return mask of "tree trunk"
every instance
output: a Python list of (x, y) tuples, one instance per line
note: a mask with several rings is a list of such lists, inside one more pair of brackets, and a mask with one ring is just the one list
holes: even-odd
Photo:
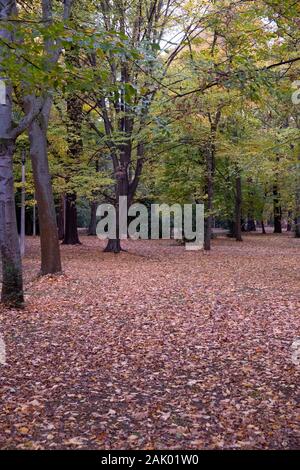
[(279, 197), (278, 188), (276, 184), (273, 187), (273, 200), (274, 220), (274, 233), (282, 233), (282, 226), (281, 224), (282, 214)]
[(97, 222), (96, 213), (98, 204), (97, 201), (93, 201), (90, 205), (90, 220), (88, 230), (88, 235), (91, 236), (96, 236), (96, 230)]
[(286, 230), (287, 232), (291, 232), (292, 228), (292, 211), (289, 210), (288, 213), (287, 227)]
[(25, 246), (26, 224), (26, 155), (24, 151), (22, 151), (22, 175), (21, 180), (22, 178), (21, 200), (20, 229), (20, 248), (21, 258), (23, 258), (25, 254)]
[[(23, 294), (22, 268), (15, 207), (13, 172), (13, 165), (12, 161), (14, 149), (14, 143), (10, 142), (5, 142), (3, 138), (0, 150), (0, 216), (1, 232), (0, 236), (2, 265), (2, 285), (1, 302), (10, 306), (22, 306), (24, 301)], [(3, 117), (1, 112), (0, 119)]]
[(235, 222), (234, 220), (228, 219), (228, 227), (229, 231), (227, 235), (230, 238), (235, 238), (236, 231)]
[(119, 237), (118, 239), (109, 239), (107, 245), (104, 250), (104, 252), (113, 252), (117, 254), (121, 252), (122, 250), (121, 245)]
[[(2, 263), (2, 283), (1, 302), (9, 306), (16, 307), (22, 306), (24, 301), (23, 292), (22, 267), (16, 217), (14, 187), (13, 166), (13, 156), (15, 148), (15, 140), (9, 135), (12, 128), (12, 85), (6, 80), (5, 97), (4, 102), (0, 101), (0, 243)], [(0, 7), (0, 37), (5, 43), (10, 44), (13, 40), (13, 33), (12, 29), (7, 27), (7, 21), (12, 15), (16, 13), (16, 6), (14, 0), (1, 0)], [(1, 41), (0, 48), (0, 56), (2, 62), (4, 54), (8, 51)]]
[(204, 222), (204, 251), (210, 251), (211, 247), (212, 229), (212, 221), (213, 215), (212, 217), (213, 201), (213, 152), (209, 148), (206, 154), (206, 188), (207, 198), (205, 206), (206, 216)]
[[(39, 217), (40, 238), (41, 246), (41, 274), (53, 274), (61, 271), (61, 262), (55, 208), (52, 190), (47, 151), (47, 132), (49, 119), (52, 103), (51, 92), (43, 100), (43, 106), (41, 111), (37, 118), (32, 122), (29, 128), (30, 151)], [(51, 72), (58, 61), (62, 50), (61, 42), (57, 39), (49, 36), (45, 41), (44, 46), (44, 51), (47, 58), (47, 66)], [(45, 24), (52, 24), (53, 20), (53, 2), (49, 0), (44, 0), (41, 2), (42, 10), (42, 19)], [(71, 11), (73, 4), (72, 0), (64, 0), (63, 10), (61, 18), (63, 22), (67, 21), (70, 17)], [(23, 105), (27, 113), (31, 108), (40, 99), (34, 95), (24, 96)]]
[(266, 234), (265, 225), (264, 226), (264, 221), (262, 220), (261, 222), (262, 234)]
[(65, 232), (64, 237), (63, 244), (70, 245), (76, 245), (81, 244), (78, 234), (77, 221), (76, 194), (67, 194), (65, 198)]
[(255, 221), (250, 215), (247, 220), (247, 232), (249, 232), (256, 231), (256, 226)]
[(298, 157), (297, 170), (296, 186), (295, 205), (295, 236), (296, 238), (300, 238), (300, 154)]
[(127, 196), (127, 203), (129, 208), (133, 197), (133, 193), (130, 190), (128, 182), (128, 177), (126, 169), (121, 165), (120, 165), (117, 170), (115, 174), (116, 182), (116, 188), (115, 192), (116, 198), (116, 202), (115, 206), (116, 212), (116, 239), (109, 239), (107, 245), (104, 250), (104, 252), (109, 252), (120, 253), (122, 250), (119, 231), (119, 196)]
[(63, 194), (60, 198), (57, 217), (58, 234), (59, 240), (63, 240), (65, 235), (65, 197)]
[(218, 108), (214, 120), (209, 112), (210, 130), (210, 139), (208, 147), (206, 154), (206, 185), (207, 199), (206, 206), (207, 216), (205, 219), (204, 230), (204, 250), (210, 251), (211, 247), (212, 232), (213, 220), (213, 205), (214, 185), (215, 163), (215, 153), (216, 149), (215, 144), (217, 131), (218, 127), (221, 117), (221, 108)]
[(51, 179), (49, 170), (47, 150), (47, 124), (43, 115), (40, 115), (30, 126), (29, 130), (30, 150), (35, 188), (35, 192), (37, 201), (39, 216), (40, 237), (41, 247), (41, 271), (42, 275), (53, 274), (61, 271), (61, 263), (58, 234), (55, 209), (51, 183)]
[[(67, 98), (67, 119), (66, 123), (67, 131), (68, 155), (72, 163), (71, 170), (68, 176), (71, 178), (77, 167), (79, 166), (81, 157), (83, 152), (82, 127), (83, 119), (83, 101), (76, 95), (70, 94)], [(63, 244), (70, 245), (76, 245), (81, 244), (79, 239), (77, 223), (77, 208), (76, 206), (77, 196), (75, 191), (66, 195), (65, 200), (66, 209), (65, 212), (65, 234)], [(70, 64), (74, 66), (80, 67), (80, 62), (78, 52), (75, 47), (71, 49), (71, 54), (67, 54), (66, 61)]]
[(242, 192), (241, 181), (241, 177), (239, 174), (236, 178), (235, 207), (235, 237), (237, 241), (242, 241)]
[[(104, 252), (110, 252), (119, 253), (122, 251), (121, 242), (119, 234), (119, 202), (117, 202), (115, 207), (116, 211), (116, 239), (108, 239), (107, 245), (106, 246), (104, 250)], [(119, 200), (119, 196), (117, 196), (118, 198)]]
[(300, 238), (300, 216), (296, 218), (295, 219), (295, 238)]
[(35, 192), (34, 194), (34, 200), (32, 217), (32, 236), (35, 237), (36, 237), (37, 231), (37, 214), (35, 198)]

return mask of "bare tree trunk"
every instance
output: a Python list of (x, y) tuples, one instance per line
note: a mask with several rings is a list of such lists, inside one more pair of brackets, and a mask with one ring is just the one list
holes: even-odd
[(29, 127), (30, 153), (31, 158), (35, 188), (35, 192), (38, 206), (41, 249), (41, 272), (43, 275), (61, 272), (61, 261), (57, 226), (55, 209), (48, 161), (47, 148), (47, 124), (48, 110), (46, 110), (46, 117), (43, 112)]
[(266, 234), (266, 232), (264, 222), (262, 219), (261, 222), (262, 234)]

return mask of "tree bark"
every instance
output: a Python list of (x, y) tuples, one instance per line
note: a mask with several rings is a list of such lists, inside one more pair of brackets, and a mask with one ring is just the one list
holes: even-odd
[(264, 226), (264, 221), (262, 220), (261, 222), (262, 234), (266, 234), (265, 225)]
[[(1, 302), (10, 306), (22, 306), (24, 301), (23, 294), (22, 268), (15, 207), (13, 171), (13, 166), (12, 162), (14, 149), (14, 143), (9, 141), (2, 140), (0, 151), (0, 216), (1, 232), (0, 237), (2, 264), (2, 285)], [(1, 122), (3, 115), (1, 111), (0, 116)]]
[(115, 239), (109, 239), (107, 245), (104, 250), (104, 252), (112, 252), (117, 254), (121, 252), (122, 250), (121, 243), (119, 238)]
[(29, 127), (30, 153), (32, 165), (35, 188), (35, 192), (38, 206), (40, 234), (41, 252), (41, 274), (43, 275), (61, 272), (61, 261), (57, 226), (55, 209), (48, 161), (47, 148), (47, 135), (48, 111), (50, 104), (47, 107), (41, 114)]
[[(12, 128), (12, 85), (6, 81), (5, 103), (0, 102), (0, 241), (2, 264), (2, 283), (1, 302), (9, 306), (17, 307), (22, 306), (24, 301), (23, 291), (22, 266), (17, 226), (14, 189), (13, 166), (13, 156), (15, 148), (15, 138), (12, 138), (10, 133)], [(13, 33), (11, 29), (6, 27), (6, 23), (16, 11), (16, 3), (12, 0), (1, 0), (0, 9), (0, 38), (9, 44), (13, 39)], [(0, 58), (3, 54), (3, 46), (1, 42), (0, 49)]]

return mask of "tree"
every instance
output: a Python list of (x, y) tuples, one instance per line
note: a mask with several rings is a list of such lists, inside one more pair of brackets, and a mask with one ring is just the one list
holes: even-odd
[[(12, 84), (6, 79), (6, 90), (5, 102), (0, 102), (0, 239), (2, 263), (2, 285), (1, 302), (14, 306), (19, 306), (23, 304), (23, 290), (22, 269), (15, 210), (13, 167), (13, 156), (15, 148), (15, 142), (17, 137), (24, 129), (23, 125), (17, 129), (13, 129), (12, 108), (13, 104), (12, 97)], [(3, 72), (3, 62), (6, 56), (6, 49), (13, 40), (14, 32), (12, 28), (8, 26), (9, 22), (17, 13), (15, 1), (10, 0), (2, 0), (0, 6), (0, 68)], [(6, 78), (2, 74), (1, 81)]]
[[(114, 2), (108, 1), (97, 3), (101, 25), (106, 32), (114, 30), (125, 40), (133, 51), (132, 54), (114, 54), (112, 50), (106, 57), (107, 72), (110, 80), (110, 87), (104, 82), (98, 93), (90, 94), (89, 99), (93, 108), (97, 107), (98, 114), (102, 117), (106, 142), (110, 152), (114, 182), (113, 195), (117, 214), (119, 210), (119, 196), (127, 196), (128, 205), (131, 205), (139, 184), (146, 156), (147, 128), (151, 106), (157, 91), (163, 87), (162, 81), (172, 61), (176, 56), (185, 40), (192, 32), (191, 26), (183, 35), (183, 39), (169, 57), (159, 57), (161, 45), (167, 26), (171, 26), (177, 7), (177, 2), (173, 0), (160, 1), (152, 0), (136, 0), (132, 2), (127, 2), (120, 0)], [(117, 239), (109, 240), (105, 251), (120, 252), (121, 246), (117, 225)], [(98, 61), (96, 55), (91, 55), (90, 59), (92, 68), (98, 67)], [(94, 122), (93, 127), (101, 136), (98, 125)]]
[(299, 178), (300, 172), (300, 157), (298, 158), (299, 162), (297, 167), (298, 169), (298, 173), (296, 193), (295, 200), (295, 236), (296, 238), (300, 238), (300, 176)]
[[(69, 157), (72, 161), (71, 166), (75, 169), (79, 162), (80, 156), (82, 156), (83, 150), (82, 130), (83, 114), (83, 103), (76, 95), (72, 95), (67, 98), (67, 128), (68, 132), (67, 136), (68, 142), (68, 151)], [(77, 214), (76, 201), (77, 197), (76, 192), (68, 192), (65, 197), (65, 231), (63, 240), (63, 244), (73, 245), (80, 244), (77, 227)]]
[[(29, 128), (30, 150), (39, 215), (41, 250), (41, 274), (53, 274), (61, 271), (61, 262), (55, 209), (49, 169), (47, 145), (47, 132), (52, 104), (52, 98), (51, 93), (44, 93), (41, 113), (32, 123)], [(55, 66), (59, 58), (61, 51), (60, 37), (52, 37), (46, 34), (44, 45), (44, 52), (47, 62), (47, 67), (51, 69)], [(51, 0), (42, 0), (42, 21), (47, 28), (50, 28), (53, 23), (53, 6)], [(32, 94), (23, 97), (24, 107), (27, 113), (35, 106), (40, 97), (32, 93)], [(66, 22), (70, 16), (72, 4), (72, 0), (65, 0), (62, 16), (62, 21)]]

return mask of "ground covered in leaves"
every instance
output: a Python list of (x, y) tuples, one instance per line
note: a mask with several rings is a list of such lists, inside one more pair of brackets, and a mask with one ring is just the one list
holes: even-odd
[(170, 241), (129, 241), (124, 244), (129, 251), (118, 255), (101, 253), (101, 242), (92, 237), (82, 237), (83, 246), (63, 247), (64, 274), (53, 277), (38, 277), (39, 257), (39, 240), (28, 240), (25, 264), (27, 305), (25, 311), (0, 311), (0, 331), (6, 342), (7, 366), (0, 365), (1, 406), (0, 411), (0, 448), (5, 449), (232, 449), (299, 449), (299, 368), (291, 359), (291, 344), (300, 334), (300, 241), (285, 235), (250, 235), (241, 244), (222, 237), (214, 241), (212, 254), (190, 252)]

